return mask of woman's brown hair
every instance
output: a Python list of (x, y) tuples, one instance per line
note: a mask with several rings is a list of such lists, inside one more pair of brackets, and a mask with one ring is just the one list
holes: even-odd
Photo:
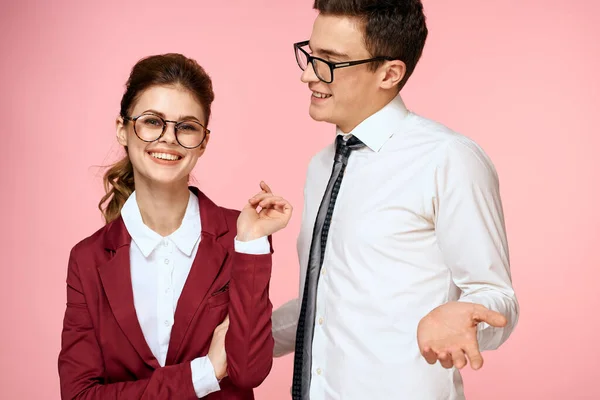
[[(139, 61), (133, 68), (126, 84), (126, 90), (121, 100), (120, 117), (128, 117), (136, 101), (143, 91), (151, 87), (165, 85), (172, 86), (176, 85), (185, 88), (195, 95), (202, 107), (206, 117), (205, 126), (208, 127), (211, 107), (214, 97), (211, 79), (202, 67), (194, 60), (179, 54), (172, 53), (168, 54), (151, 56)], [(125, 157), (111, 166), (106, 172), (103, 179), (105, 194), (100, 201), (98, 206), (107, 224), (119, 217), (122, 207), (135, 188), (133, 169), (125, 146)]]

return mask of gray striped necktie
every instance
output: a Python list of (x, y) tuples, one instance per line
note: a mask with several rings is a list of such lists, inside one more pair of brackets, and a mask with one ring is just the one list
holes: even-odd
[(320, 272), (323, 262), (328, 233), (336, 200), (348, 161), (351, 152), (365, 146), (359, 139), (353, 136), (346, 141), (339, 134), (336, 139), (336, 153), (332, 172), (318, 212), (314, 227), (302, 300), (296, 335), (292, 395), (292, 400), (308, 400), (311, 378), (312, 356), (312, 345), (315, 321), (317, 286)]

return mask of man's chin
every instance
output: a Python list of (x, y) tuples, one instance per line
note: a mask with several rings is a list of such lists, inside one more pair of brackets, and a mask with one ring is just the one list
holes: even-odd
[(312, 104), (309, 108), (309, 114), (312, 119), (319, 122), (331, 122), (329, 113), (322, 112), (324, 111), (320, 109), (319, 109), (313, 105)]

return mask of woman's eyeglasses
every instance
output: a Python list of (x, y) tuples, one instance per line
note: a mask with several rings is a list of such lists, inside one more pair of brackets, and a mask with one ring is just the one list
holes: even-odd
[(161, 117), (154, 114), (143, 114), (136, 117), (123, 117), (123, 120), (134, 122), (134, 131), (140, 140), (147, 142), (152, 142), (160, 139), (166, 131), (167, 123), (171, 123), (175, 124), (174, 130), (177, 142), (183, 147), (187, 149), (191, 149), (199, 147), (204, 141), (207, 135), (210, 131), (198, 122), (193, 120), (175, 121), (166, 120)]

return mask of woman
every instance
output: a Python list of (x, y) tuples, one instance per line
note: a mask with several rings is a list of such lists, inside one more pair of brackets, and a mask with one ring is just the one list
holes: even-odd
[(135, 65), (129, 78), (116, 125), (118, 142), (125, 147), (126, 156), (105, 174), (106, 195), (99, 204), (107, 225), (72, 248), (67, 275), (67, 303), (58, 365), (63, 399), (224, 399), (253, 399), (253, 389), (265, 379), (272, 366), (271, 304), (268, 296), (272, 252), (268, 237), (287, 225), (293, 209), (286, 200), (272, 195), (263, 182), (261, 194), (252, 198), (240, 212), (219, 207), (195, 187), (188, 187), (189, 174), (209, 143), (210, 132), (207, 128), (213, 96), (211, 79), (196, 62), (176, 53), (145, 58)]

